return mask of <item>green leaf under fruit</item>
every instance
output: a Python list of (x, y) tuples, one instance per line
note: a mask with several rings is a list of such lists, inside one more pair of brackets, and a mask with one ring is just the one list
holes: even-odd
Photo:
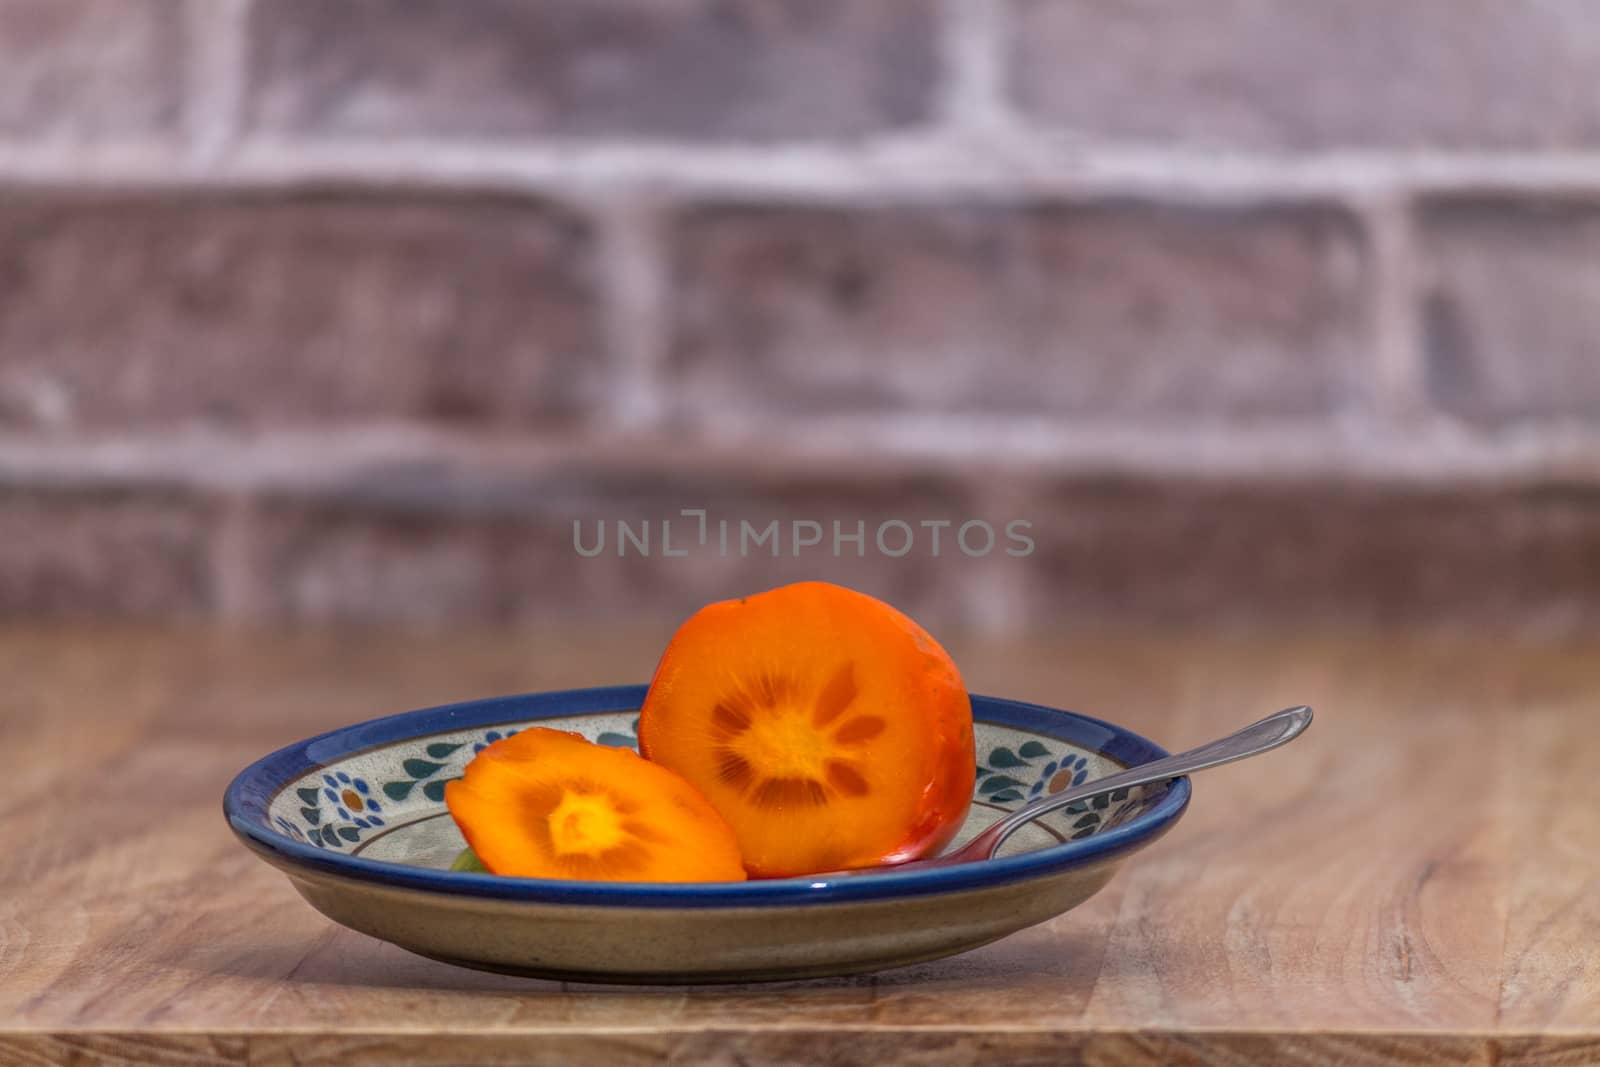
[(463, 850), (452, 862), (449, 869), (457, 872), (480, 873), (490, 873), (470, 847)]

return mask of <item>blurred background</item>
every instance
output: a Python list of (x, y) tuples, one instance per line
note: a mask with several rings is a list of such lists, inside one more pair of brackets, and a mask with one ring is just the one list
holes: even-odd
[(810, 576), (882, 594), (932, 626), (1004, 634), (1059, 628), (1500, 627), (1563, 633), (1600, 621), (1600, 24), (1588, 0), (1343, 0), (1328, 4), (1155, 0), (0, 0), (0, 616), (20, 620), (444, 626), (675, 621), (703, 602)]

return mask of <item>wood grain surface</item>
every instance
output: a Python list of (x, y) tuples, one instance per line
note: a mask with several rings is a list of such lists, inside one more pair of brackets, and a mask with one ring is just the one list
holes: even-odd
[(1600, 643), (1521, 644), (1484, 637), (1295, 637), (1227, 640), (1155, 635), (1018, 644), (948, 640), (974, 691), (1052, 702), (1122, 722), (1172, 747), (1186, 747), (1285, 704), (1315, 704), (1317, 725), (1290, 749), (1198, 777), (1190, 814), (1080, 910), (956, 958), (857, 978), (748, 986), (641, 989), (512, 979), (448, 967), (331, 925), (232, 839), (219, 812), (223, 786), (251, 758), (310, 733), (395, 710), (493, 694), (647, 679), (666, 633), (395, 635), (11, 631), (0, 642), (0, 1063), (414, 1063), (962, 1064), (977, 1063), (1600, 1064)]

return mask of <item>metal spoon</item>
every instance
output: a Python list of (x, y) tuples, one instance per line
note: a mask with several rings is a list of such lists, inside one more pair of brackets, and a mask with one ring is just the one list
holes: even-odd
[(1020, 827), (1044, 815), (1083, 800), (1120, 789), (1166, 781), (1204, 769), (1240, 760), (1274, 749), (1294, 739), (1310, 725), (1313, 715), (1311, 707), (1299, 706), (1282, 710), (1227, 736), (1195, 748), (1084, 783), (1030, 803), (986, 829), (962, 847), (944, 855), (928, 859), (833, 872), (828, 876), (928, 869), (991, 859), (1004, 841)]

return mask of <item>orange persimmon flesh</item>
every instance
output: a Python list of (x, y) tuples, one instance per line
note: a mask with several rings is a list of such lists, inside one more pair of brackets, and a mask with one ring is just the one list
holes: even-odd
[(746, 877), (733, 833), (720, 814), (690, 785), (668, 768), (647, 763), (631, 750), (597, 745), (572, 732), (530, 727), (490, 745), (467, 765), (462, 778), (446, 785), (445, 802), (471, 848), (488, 870), (498, 875), (589, 880), (670, 882), (741, 881)]
[(938, 851), (957, 833), (969, 806), (976, 771), (970, 700), (952, 659), (926, 631), (896, 609), (868, 595), (824, 582), (804, 582), (702, 608), (678, 629), (659, 663), (640, 713), (640, 748), (647, 759), (677, 772), (699, 789), (733, 827), (747, 869), (754, 877), (783, 877), (914, 859)]

